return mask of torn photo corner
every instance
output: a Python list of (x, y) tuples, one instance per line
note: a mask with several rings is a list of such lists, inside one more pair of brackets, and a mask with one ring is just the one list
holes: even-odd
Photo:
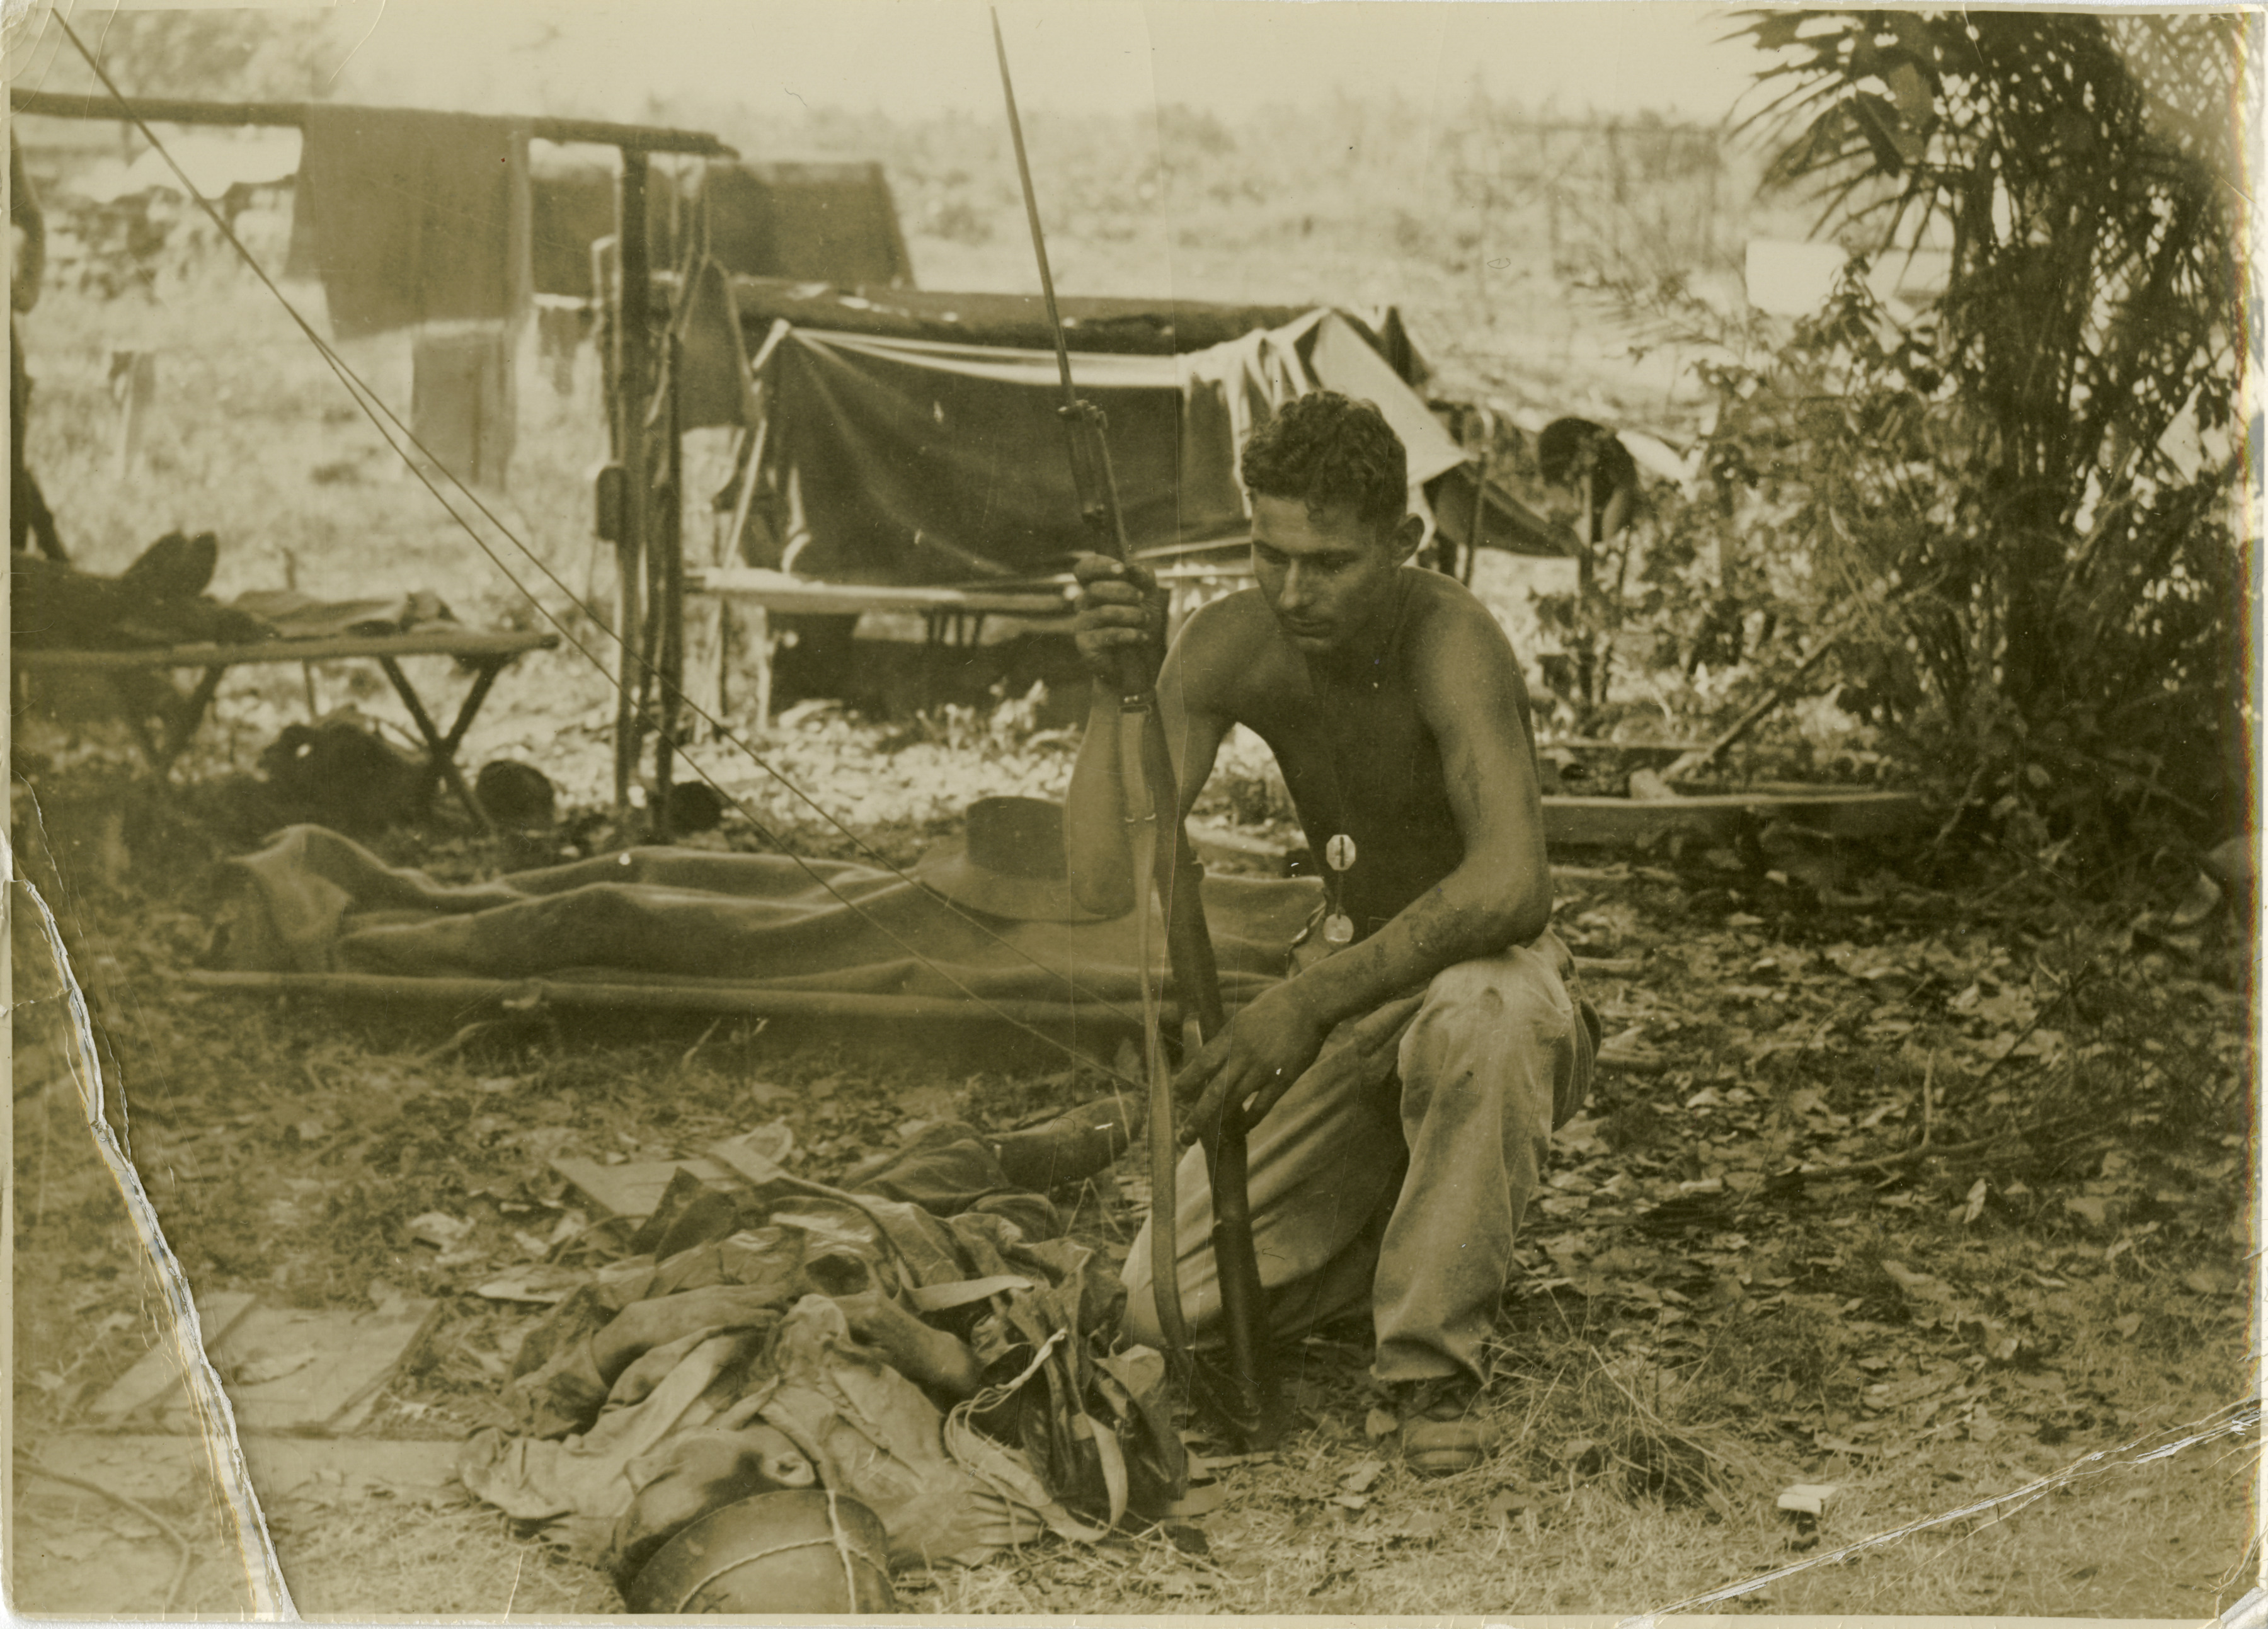
[[(10, 755), (9, 1610), (63, 1619), (1295, 1615), (1664, 1625), (1722, 1614), (2263, 1623), (2253, 714), (2238, 691), (2246, 498), (2257, 17), (2174, 11), (1763, 11), (1682, 4), (1184, 4), (857, 1), (354, 4), (28, 12), (11, 20)], [(1121, 551), (1153, 578), (1178, 652), (1144, 689), (1097, 657), (1093, 555)], [(1179, 1146), (1174, 1090), (1249, 1066), (1248, 1142)], [(1220, 721), (1204, 785), (1175, 789), (1144, 731)], [(1376, 576), (1359, 604), (1307, 586), (1320, 539)], [(1351, 439), (1285, 453), (1319, 399)]]

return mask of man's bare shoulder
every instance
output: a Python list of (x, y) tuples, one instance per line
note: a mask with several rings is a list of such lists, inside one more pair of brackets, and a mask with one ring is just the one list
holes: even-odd
[(1250, 586), (1201, 605), (1188, 615), (1182, 637), (1185, 642), (1200, 642), (1208, 649), (1224, 645), (1242, 646), (1273, 635), (1273, 619), (1259, 587)]
[(1407, 634), (1412, 688), (1420, 713), (1444, 741), (1477, 728), (1485, 731), (1501, 729), (1524, 740), (1532, 737), (1531, 709), (1526, 682), (1512, 643), (1494, 613), (1465, 586), (1443, 574), (1416, 571)]
[(1455, 660), (1515, 660), (1511, 642), (1493, 612), (1466, 586), (1443, 573), (1412, 567), (1404, 569), (1409, 581), (1409, 618), (1404, 635), (1414, 652)]
[(1194, 672), (1241, 667), (1274, 649), (1279, 643), (1272, 615), (1258, 587), (1247, 587), (1204, 604), (1187, 615), (1175, 645), (1183, 664)]
[(1228, 719), (1248, 722), (1295, 685), (1287, 652), (1268, 603), (1257, 587), (1241, 589), (1199, 607), (1186, 619), (1175, 643), (1174, 659), (1188, 704)]

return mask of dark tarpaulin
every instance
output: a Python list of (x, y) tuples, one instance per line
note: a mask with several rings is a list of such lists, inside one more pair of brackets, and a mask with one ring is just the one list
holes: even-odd
[(334, 333), (342, 337), (361, 336), (438, 321), (505, 320), (523, 310), (528, 289), (516, 262), (529, 206), (525, 124), (482, 115), (316, 105), (308, 108), (295, 201), (292, 264), (320, 273)]
[[(1487, 482), (1485, 503), (1479, 516), (1478, 547), (1533, 557), (1558, 558), (1576, 557), (1580, 542), (1569, 527), (1536, 512), (1492, 478)], [(1462, 549), (1474, 547), (1476, 499), (1481, 474), (1476, 467), (1467, 463), (1447, 471), (1428, 485), (1427, 491), (1440, 529)]]
[[(1053, 352), (806, 330), (777, 321), (762, 348), (756, 384), (762, 463), (748, 563), (825, 581), (851, 584), (946, 584), (1051, 574), (1097, 544), (1080, 517), (1061, 418), (1060, 374)], [(1079, 393), (1101, 408), (1129, 542), (1144, 552), (1243, 536), (1248, 518), (1235, 466), (1245, 439), (1288, 400), (1324, 386), (1377, 402), (1408, 448), (1412, 508), (1425, 511), (1424, 487), (1466, 456), (1351, 319), (1337, 312), (1311, 310), (1291, 322), (1182, 355), (1083, 354), (1074, 370)]]
[[(615, 164), (591, 158), (553, 155), (538, 146), (531, 181), (533, 285), (536, 293), (589, 299), (593, 296), (592, 245), (616, 232), (617, 174)], [(647, 193), (648, 240), (656, 266), (675, 267), (677, 247), (673, 197), (665, 171), (655, 171)]]
[[(647, 196), (649, 256), (658, 276), (666, 278), (682, 268), (688, 247), (697, 254), (703, 248), (703, 211), (706, 211), (705, 249), (735, 276), (791, 279), (788, 287), (809, 287), (811, 280), (894, 290), (914, 280), (888, 184), (880, 164), (843, 162), (751, 164), (710, 161), (681, 175), (658, 166), (650, 173)], [(532, 180), (533, 286), (540, 293), (583, 299), (593, 298), (591, 245), (615, 233), (618, 169), (611, 163), (537, 148)]]
[[(939, 583), (1053, 571), (1095, 543), (1082, 522), (1070, 468), (1053, 356), (791, 330), (773, 350), (763, 378), (770, 464), (792, 480), (796, 513), (775, 527), (784, 557), (760, 562), (824, 580), (851, 583)], [(1190, 410), (1182, 372), (1171, 357), (1102, 356), (1082, 361), (1079, 390), (1108, 415), (1108, 442), (1128, 531), (1138, 545), (1225, 536), (1245, 524), (1224, 409)]]

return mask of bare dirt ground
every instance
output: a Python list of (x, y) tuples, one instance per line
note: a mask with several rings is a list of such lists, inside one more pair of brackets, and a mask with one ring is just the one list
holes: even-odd
[[(2234, 913), (2169, 945), (2022, 871), (1959, 894), (1918, 886), (1860, 855), (1839, 904), (1738, 854), (1562, 853), (1558, 922), (1584, 954), (1635, 964), (1587, 992), (1656, 1062), (1602, 1075), (1587, 1113), (1564, 1133), (1504, 1322), (1489, 1398), (1513, 1444), (1484, 1469), (1442, 1484), (1413, 1482), (1368, 1434), (1359, 1330), (1308, 1344), (1294, 1365), (1299, 1427), (1278, 1455), (1220, 1469), (1221, 1504), (1191, 1524), (901, 1581), (909, 1611), (934, 1613), (1074, 1611), (1544, 1612), (1652, 1608), (2011, 1492), (2093, 1455), (2205, 1419), (2249, 1394), (2250, 1032)], [(13, 1152), (18, 1609), (235, 1611), (245, 1586), (197, 1476), (136, 1502), (26, 1473), (166, 1328), (116, 1182), (88, 1135), (86, 1098), (55, 1052), (70, 1006), (47, 981), (29, 887), (54, 915), (95, 1025), (107, 1117), (191, 1285), (312, 1307), (365, 1308), (391, 1292), (442, 1298), (441, 1326), (361, 1429), (383, 1441), (448, 1441), (497, 1418), (496, 1388), (532, 1313), (471, 1293), (504, 1268), (579, 1257), (550, 1156), (662, 1158), (781, 1118), (821, 1178), (946, 1114), (1003, 1126), (1081, 1099), (1078, 1067), (1018, 1040), (545, 1018), (449, 1048), (455, 1015), (208, 995), (180, 983), (210, 932), (204, 866), (258, 838), (257, 800), (240, 778), (259, 747), (308, 706), (298, 674), (270, 668), (231, 678), (182, 789), (166, 793), (129, 769), (120, 736), (80, 716), (18, 721), (15, 767), (17, 1078)], [(49, 297), (34, 333), (34, 461), (86, 562), (113, 570), (172, 524), (222, 533), (220, 589), (432, 586), (468, 617), (527, 615), (509, 587), (408, 482), (254, 290), (223, 281), (162, 291), (162, 304)], [(2228, 1434), (1798, 1574), (1719, 1610), (2197, 1618), (2234, 1601), (2247, 1577), (2256, 1439)], [(536, 1613), (616, 1610), (611, 1588), (445, 1487), (310, 1481), (265, 1510), (284, 1573), (303, 1612)], [(864, 720), (821, 706), (778, 726), (770, 760), (892, 859), (907, 862), (983, 792), (1060, 789), (1071, 742), (1027, 711)], [(467, 756), (528, 756), (585, 806), (600, 794), (611, 707), (601, 678), (563, 651), (532, 659), (506, 677)], [(584, 474), (603, 444), (585, 359), (574, 398), (528, 391), (509, 522), (578, 594), (591, 579)], [(134, 483), (108, 478), (107, 348), (157, 344), (168, 410)], [(847, 840), (720, 746), (706, 759), (806, 854), (847, 853)], [(465, 878), (505, 862), (447, 816), (383, 844), (387, 858)], [(1130, 1174), (1073, 1198), (1085, 1237), (1123, 1253), (1143, 1196)], [(1243, 766), (1209, 811), (1251, 823), (1279, 812), (1257, 765)], [(388, 710), (372, 682), (340, 667), (316, 675), (323, 698)], [(357, 361), (406, 402), (406, 361), (372, 348)], [(1775, 1507), (1795, 1483), (1833, 1486), (1816, 1520)], [(976, 250), (917, 239), (917, 263), (967, 268)], [(468, 1227), (446, 1257), (412, 1221), (436, 1213)]]

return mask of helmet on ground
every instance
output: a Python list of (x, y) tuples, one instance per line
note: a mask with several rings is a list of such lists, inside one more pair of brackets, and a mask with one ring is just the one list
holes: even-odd
[(895, 1613), (898, 1605), (888, 1579), (888, 1539), (882, 1521), (865, 1504), (822, 1487), (762, 1493), (721, 1507), (691, 1523), (653, 1555), (624, 1592), (630, 1611), (638, 1614), (874, 1615)]

